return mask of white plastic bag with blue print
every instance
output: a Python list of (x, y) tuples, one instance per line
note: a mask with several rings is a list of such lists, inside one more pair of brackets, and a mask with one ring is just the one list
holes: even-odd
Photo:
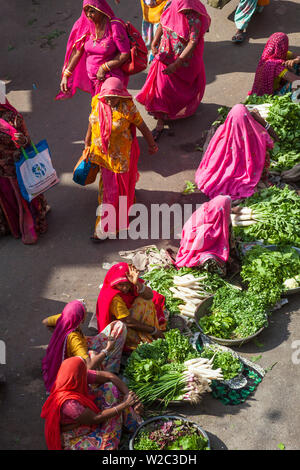
[(18, 183), (23, 198), (29, 202), (37, 196), (48, 190), (59, 182), (59, 179), (51, 161), (50, 151), (46, 140), (43, 140), (36, 145), (33, 144), (25, 149), (21, 148), (22, 154), (20, 160), (15, 163)]

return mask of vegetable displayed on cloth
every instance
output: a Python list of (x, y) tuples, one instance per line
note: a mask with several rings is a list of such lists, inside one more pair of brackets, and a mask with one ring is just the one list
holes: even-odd
[(212, 359), (213, 363), (213, 368), (220, 368), (225, 381), (226, 380), (229, 380), (237, 376), (241, 371), (243, 366), (239, 359), (233, 355), (230, 351), (224, 351), (213, 348), (215, 347), (211, 347), (205, 346), (201, 352), (200, 357), (210, 359)]
[(300, 248), (300, 199), (296, 191), (289, 189), (287, 185), (282, 189), (274, 186), (264, 189), (250, 197), (242, 201), (239, 206), (241, 210), (236, 207), (235, 212), (232, 216), (233, 230), (234, 236), (244, 242), (249, 241), (262, 240), (265, 244), (284, 245), (292, 245)]
[(177, 329), (173, 329), (165, 333), (165, 339), (159, 339), (147, 344), (142, 344), (133, 352), (128, 360), (124, 373), (124, 375), (128, 380), (128, 387), (135, 392), (143, 403), (147, 405), (159, 400), (166, 406), (173, 400), (186, 400), (193, 403), (199, 402), (203, 393), (210, 391), (210, 386), (212, 380), (223, 380), (223, 376), (220, 368), (213, 368), (213, 362), (206, 358), (200, 358), (198, 353), (189, 342), (188, 338), (184, 336)]
[(208, 439), (204, 437), (200, 430), (193, 424), (180, 419), (175, 419), (165, 418), (150, 423), (137, 434), (134, 443), (134, 450), (209, 450), (208, 443)]
[(199, 319), (199, 325), (204, 333), (210, 336), (223, 339), (241, 339), (253, 335), (263, 327), (267, 325), (267, 310), (268, 306), (266, 299), (262, 298), (260, 294), (254, 293), (247, 291), (241, 291), (227, 286), (219, 289), (214, 296), (212, 305), (208, 314)]

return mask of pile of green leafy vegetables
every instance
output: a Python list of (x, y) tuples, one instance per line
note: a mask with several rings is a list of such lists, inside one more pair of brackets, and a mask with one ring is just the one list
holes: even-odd
[(209, 359), (213, 358), (213, 369), (221, 368), (224, 380), (228, 380), (233, 378), (237, 376), (241, 372), (242, 366), (240, 360), (236, 357), (229, 351), (216, 350), (212, 347), (205, 346), (201, 352), (200, 357), (203, 357)]
[(135, 439), (134, 446), (134, 450), (209, 450), (208, 443), (208, 439), (203, 436), (198, 428), (191, 423), (178, 419), (164, 419), (150, 423), (145, 429), (139, 432)]
[(160, 399), (164, 400), (166, 404), (170, 401), (174, 400), (181, 394), (183, 382), (180, 381), (180, 374), (184, 369), (183, 363), (188, 360), (199, 357), (199, 354), (193, 347), (186, 336), (182, 335), (178, 329), (171, 329), (165, 333), (165, 338), (155, 340), (151, 343), (140, 344), (135, 351), (133, 351), (129, 358), (123, 375), (128, 379), (128, 385), (131, 390), (135, 391), (143, 403), (148, 404)]
[(268, 301), (259, 294), (235, 289), (231, 287), (227, 286), (219, 289), (214, 296), (212, 305), (209, 314), (199, 319), (199, 325), (204, 333), (210, 336), (225, 339), (241, 339), (255, 334), (258, 330), (267, 325), (267, 316), (266, 312), (268, 307)]
[[(270, 104), (267, 120), (275, 131), (279, 138), (279, 142), (275, 142), (273, 149), (270, 150), (271, 165), (271, 169), (279, 172), (290, 169), (300, 162), (300, 130), (299, 126), (300, 118), (300, 104), (294, 103), (291, 99), (291, 94), (289, 93), (282, 96), (272, 95), (268, 95), (258, 96), (254, 94), (248, 96), (246, 100), (243, 104), (248, 105), (253, 105)], [(230, 110), (229, 107), (223, 106), (218, 109), (219, 117), (212, 125), (216, 126), (223, 124)]]
[(177, 307), (182, 304), (182, 300), (175, 298), (169, 288), (174, 287), (174, 276), (182, 276), (188, 274), (192, 274), (197, 277), (201, 272), (201, 276), (205, 276), (207, 278), (201, 282), (201, 286), (206, 290), (208, 296), (214, 294), (216, 290), (225, 285), (227, 285), (227, 282), (217, 274), (204, 271), (202, 271), (198, 268), (191, 268), (185, 267), (178, 269), (173, 266), (166, 268), (155, 267), (149, 271), (143, 274), (143, 278), (150, 286), (154, 290), (165, 296), (165, 305), (170, 314), (180, 314), (180, 309)]
[(257, 223), (245, 226), (233, 227), (233, 232), (236, 238), (239, 238), (242, 242), (246, 242), (260, 240), (267, 244), (282, 245), (292, 245), (300, 248), (300, 199), (296, 191), (292, 190), (286, 185), (283, 189), (275, 186), (271, 186), (260, 191), (248, 198), (242, 201), (239, 206), (251, 208), (255, 213), (255, 219)]
[(258, 245), (247, 251), (243, 258), (241, 273), (242, 280), (247, 284), (249, 292), (255, 293), (269, 299), (270, 305), (275, 303), (279, 300), (281, 295), (286, 289), (284, 283), (287, 279), (291, 279), (300, 274), (300, 255), (298, 251), (292, 247), (285, 247), (270, 249)]
[(270, 150), (271, 164), (271, 168), (275, 170), (282, 171), (290, 169), (295, 165), (300, 163), (300, 129), (299, 125), (300, 119), (300, 105), (291, 101), (291, 94), (289, 93), (281, 96), (273, 95), (266, 95), (262, 96), (250, 95), (244, 104), (257, 104), (270, 103), (271, 105), (269, 109), (267, 120), (278, 135), (280, 141), (275, 143), (274, 148)]

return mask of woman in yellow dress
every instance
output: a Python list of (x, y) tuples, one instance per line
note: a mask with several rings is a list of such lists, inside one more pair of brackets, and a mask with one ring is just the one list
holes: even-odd
[(133, 266), (123, 263), (118, 263), (110, 268), (106, 276), (97, 300), (96, 313), (98, 327), (98, 331), (102, 331), (110, 322), (118, 320), (123, 322), (127, 328), (127, 335), (125, 345), (125, 351), (132, 351), (141, 343), (149, 343), (158, 338), (162, 338), (167, 324), (164, 313), (164, 307), (165, 297), (149, 288), (140, 278), (138, 270)]
[(89, 160), (93, 163), (98, 165), (100, 174), (98, 207), (96, 223), (93, 237), (93, 241), (100, 241), (110, 236), (115, 239), (119, 231), (128, 229), (129, 224), (128, 215), (135, 198), (135, 186), (139, 176), (137, 167), (140, 151), (136, 135), (136, 128), (138, 128), (147, 142), (150, 155), (156, 153), (158, 148), (149, 129), (143, 120), (135, 105), (131, 96), (119, 78), (111, 77), (104, 82), (100, 93), (92, 98), (92, 109), (89, 120), (89, 125), (84, 143), (89, 149)]

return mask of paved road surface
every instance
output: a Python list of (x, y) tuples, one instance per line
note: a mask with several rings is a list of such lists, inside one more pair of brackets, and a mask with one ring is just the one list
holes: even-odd
[[(0, 37), (2, 46), (0, 79), (8, 81), (8, 98), (23, 113), (34, 142), (46, 137), (52, 150), (54, 164), (61, 179), (61, 184), (47, 193), (47, 198), (52, 207), (49, 217), (49, 230), (36, 246), (27, 246), (9, 237), (0, 240), (0, 274), (1, 296), (0, 337), (6, 344), (7, 364), (1, 367), (0, 373), (6, 373), (7, 385), (0, 388), (0, 449), (46, 449), (40, 412), (45, 396), (40, 367), (49, 336), (41, 324), (43, 318), (61, 311), (67, 301), (84, 297), (87, 301), (90, 317), (94, 311), (99, 287), (106, 273), (101, 264), (119, 261), (118, 251), (155, 243), (159, 246), (167, 246), (168, 240), (107, 241), (102, 245), (93, 245), (89, 239), (93, 228), (97, 199), (97, 186), (82, 188), (72, 183), (72, 170), (81, 153), (91, 101), (85, 93), (79, 93), (70, 101), (57, 103), (53, 100), (58, 88), (68, 32), (81, 10), (81, 1), (52, 0), (47, 2), (18, 0), (12, 0), (2, 8)], [(157, 155), (149, 157), (144, 141), (139, 137), (141, 152), (139, 166), (141, 177), (137, 187), (137, 201), (144, 204), (183, 202), (182, 192), (186, 180), (192, 180), (200, 159), (200, 153), (194, 149), (201, 141), (201, 135), (215, 119), (219, 105), (233, 105), (243, 100), (251, 86), (259, 56), (269, 35), (276, 31), (283, 31), (289, 34), (290, 48), (300, 54), (300, 35), (299, 30), (300, 2), (272, 0), (271, 4), (249, 27), (249, 39), (241, 46), (232, 45), (230, 40), (234, 32), (233, 14), (238, 0), (233, 0), (221, 11), (207, 7), (213, 22), (205, 44), (205, 60), (207, 75), (207, 86), (204, 98), (195, 116), (175, 124), (175, 136), (164, 136), (159, 143), (160, 149)], [(269, 371), (253, 397), (240, 406), (225, 406), (208, 395), (197, 408), (184, 407), (177, 410), (192, 417), (209, 432), (214, 449), (276, 449), (280, 441), (289, 449), (298, 449), (300, 430), (297, 414), (300, 390), (299, 379), (300, 366), (292, 363), (293, 342), (300, 339), (299, 298), (291, 298), (289, 304), (272, 315), (269, 327), (259, 338), (260, 346), (251, 342), (240, 350), (246, 357), (261, 356), (259, 363)], [(115, 8), (116, 13), (140, 27), (141, 17), (139, 1), (121, 0), (121, 5)], [(131, 78), (129, 88), (134, 95), (145, 81), (145, 73)], [(154, 122), (142, 108), (142, 113), (150, 128), (154, 128)], [(198, 196), (183, 200), (201, 203), (205, 199)], [(178, 245), (178, 241), (170, 240), (171, 244)], [(95, 333), (86, 329), (87, 334)]]

